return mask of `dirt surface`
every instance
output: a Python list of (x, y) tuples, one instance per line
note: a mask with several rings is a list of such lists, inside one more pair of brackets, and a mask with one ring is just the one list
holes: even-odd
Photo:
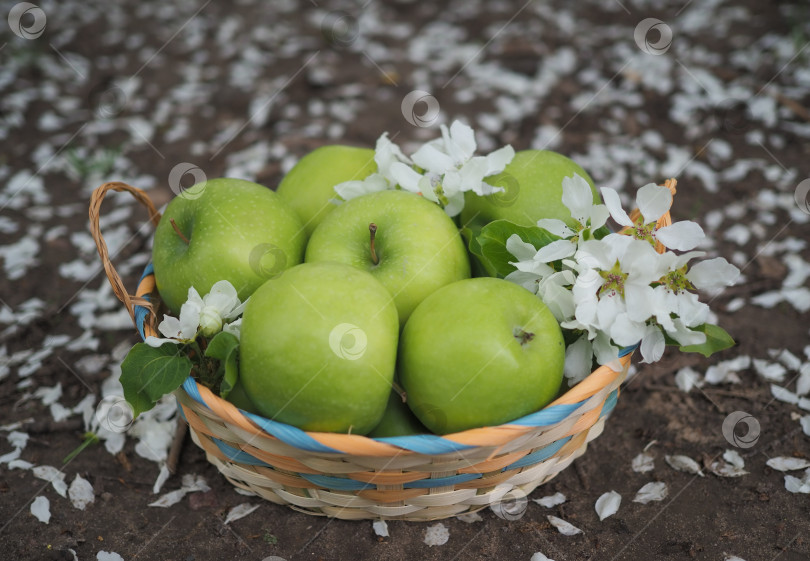
[[(23, 16), (14, 1), (3, 3), (0, 37), (0, 238), (3, 268), (0, 291), (0, 559), (118, 559), (202, 560), (323, 559), (531, 559), (537, 551), (556, 561), (678, 559), (810, 560), (810, 499), (786, 488), (786, 474), (765, 465), (771, 457), (810, 458), (810, 408), (797, 379), (810, 377), (808, 266), (810, 166), (810, 13), (803, 2), (566, 2), (369, 2), (145, 2), (46, 2)], [(90, 191), (105, 180), (122, 180), (147, 190), (158, 206), (168, 201), (181, 185), (169, 172), (188, 162), (208, 177), (235, 176), (274, 186), (295, 161), (314, 147), (335, 142), (370, 146), (386, 130), (405, 148), (437, 135), (437, 125), (459, 117), (474, 126), (483, 152), (510, 142), (517, 149), (547, 147), (575, 157), (598, 182), (627, 192), (651, 181), (679, 177), (674, 219), (696, 219), (713, 241), (703, 249), (736, 263), (744, 272), (740, 285), (706, 298), (739, 345), (709, 359), (669, 351), (657, 366), (641, 365), (625, 386), (603, 433), (571, 467), (530, 496), (534, 500), (560, 491), (568, 500), (549, 509), (530, 500), (516, 520), (503, 520), (487, 509), (478, 521), (445, 520), (450, 540), (436, 547), (423, 543), (428, 524), (388, 522), (390, 537), (377, 537), (370, 522), (347, 522), (310, 516), (237, 494), (189, 441), (183, 450), (178, 473), (203, 476), (211, 491), (191, 493), (170, 508), (149, 507), (162, 458), (147, 459), (138, 436), (129, 433), (121, 451), (112, 455), (103, 443), (90, 446), (65, 465), (62, 460), (83, 441), (87, 419), (137, 337), (104, 278), (88, 229), (86, 209)], [(104, 232), (127, 285), (133, 288), (149, 256), (151, 231), (143, 211), (121, 194), (104, 204)], [(81, 511), (31, 470), (44, 465), (61, 469), (69, 486), (79, 476), (91, 484), (94, 501)], [(751, 415), (761, 430), (749, 445), (722, 431), (725, 419), (738, 410)], [(707, 468), (729, 450), (740, 453), (747, 475), (720, 478)], [(437, 120), (418, 123), (428, 104), (405, 110), (401, 101), (415, 89), (434, 97), (440, 110)], [(632, 502), (637, 490), (653, 480), (667, 483), (668, 497), (646, 504)], [(593, 505), (609, 490), (623, 496), (619, 512), (600, 522)], [(675, 470), (664, 460), (667, 455), (687, 455), (704, 468), (700, 475)], [(46, 525), (31, 514), (31, 504), (41, 495), (49, 500), (51, 519)], [(224, 524), (229, 509), (245, 502), (262, 506), (241, 520)], [(653, 471), (634, 472), (631, 462), (645, 447), (655, 460)], [(549, 523), (548, 514), (569, 521), (583, 533), (565, 536)], [(703, 385), (686, 391), (675, 383), (692, 371)], [(177, 475), (166, 482), (160, 494), (181, 487)]]

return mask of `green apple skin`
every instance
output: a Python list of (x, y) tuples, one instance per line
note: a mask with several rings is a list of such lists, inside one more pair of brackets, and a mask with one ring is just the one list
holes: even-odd
[(375, 438), (405, 436), (407, 435), (424, 434), (429, 434), (430, 431), (420, 422), (402, 399), (396, 391), (391, 391), (387, 405), (380, 423), (367, 435)]
[[(387, 190), (364, 195), (343, 203), (328, 215), (313, 233), (308, 243), (305, 258), (305, 262), (336, 261), (370, 272), (390, 291), (396, 304), (400, 321), (403, 325), (411, 313), (422, 300), (440, 287), (470, 276), (470, 264), (463, 241), (455, 224), (439, 206), (414, 193), (395, 190)], [(378, 264), (373, 263), (370, 248), (369, 223), (376, 223), (375, 247)]]
[[(297, 215), (271, 189), (245, 180), (221, 178), (198, 184), (184, 191), (169, 203), (156, 229), (152, 255), (156, 282), (159, 294), (169, 310), (176, 314), (187, 300), (189, 287), (193, 286), (201, 296), (206, 295), (214, 284), (221, 280), (228, 280), (237, 290), (239, 297), (243, 301), (271, 276), (302, 261), (305, 242), (303, 225)], [(172, 218), (189, 243), (179, 236), (170, 223)]]
[(251, 413), (258, 414), (258, 410), (252, 402), (246, 392), (243, 385), (240, 380), (238, 380), (225, 399), (237, 407)]
[(507, 165), (502, 173), (487, 178), (487, 183), (498, 187), (502, 187), (507, 191), (498, 195), (481, 197), (471, 192), (465, 193), (465, 205), (461, 215), (461, 223), (469, 227), (476, 233), (485, 225), (495, 220), (502, 219), (524, 226), (534, 226), (539, 219), (547, 218), (563, 220), (570, 226), (576, 226), (569, 209), (562, 203), (562, 179), (578, 174), (589, 183), (593, 191), (594, 203), (600, 203), (600, 198), (592, 180), (585, 170), (572, 160), (556, 152), (544, 150), (524, 150), (516, 153), (512, 161)]
[(399, 326), (396, 309), (390, 294), (371, 274), (340, 263), (320, 262), (299, 265), (268, 281), (253, 294), (243, 314), (240, 349), (240, 379), (248, 396), (263, 416), (310, 431), (366, 433), (379, 424), (391, 390), (395, 367)]
[(332, 201), (338, 198), (333, 186), (346, 181), (361, 180), (378, 170), (374, 160), (375, 150), (342, 145), (328, 145), (316, 149), (305, 156), (287, 173), (278, 187), (277, 192), (300, 217), (305, 226), (307, 236), (309, 237), (326, 215), (339, 206)]
[(499, 425), (536, 411), (544, 406), (556, 396), (562, 383), (565, 351), (561, 330), (551, 312), (539, 298), (517, 285), (501, 279), (483, 277), (460, 281), (440, 289), (423, 301), (410, 317), (401, 335), (398, 368), (401, 383), (407, 393), (408, 404), (423, 424), (437, 434), (446, 434), (477, 427)]

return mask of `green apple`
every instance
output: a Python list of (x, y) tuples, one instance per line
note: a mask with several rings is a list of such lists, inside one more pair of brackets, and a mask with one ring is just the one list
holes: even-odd
[(562, 202), (562, 179), (577, 174), (589, 183), (593, 191), (594, 203), (600, 203), (599, 195), (590, 176), (574, 161), (556, 152), (544, 150), (525, 150), (516, 153), (513, 159), (501, 173), (486, 179), (487, 183), (504, 189), (504, 191), (490, 196), (478, 196), (471, 192), (465, 193), (465, 204), (461, 216), (461, 223), (477, 232), (485, 225), (495, 220), (502, 219), (524, 226), (535, 226), (539, 219), (547, 218), (563, 220), (570, 226), (575, 225), (569, 210)]
[(203, 297), (219, 280), (227, 280), (234, 286), (243, 301), (270, 277), (302, 261), (305, 241), (304, 230), (299, 218), (274, 192), (263, 186), (245, 180), (223, 178), (208, 180), (186, 189), (169, 203), (156, 229), (152, 255), (157, 289), (166, 306), (176, 314), (187, 299), (189, 287), (193, 286)]
[(253, 294), (243, 314), (240, 349), (240, 379), (250, 399), (263, 416), (310, 431), (366, 433), (378, 424), (385, 409), (394, 376), (399, 325), (395, 306), (390, 294), (371, 274), (340, 263), (320, 262), (299, 265), (268, 281)]
[(410, 314), (423, 299), (442, 286), (470, 276), (469, 260), (461, 237), (455, 224), (439, 206), (414, 193), (395, 190), (388, 190), (363, 195), (342, 204), (328, 215), (310, 237), (305, 256), (305, 262), (338, 261), (369, 272), (387, 288), (393, 296), (402, 325)]
[(308, 237), (330, 211), (337, 207), (333, 200), (338, 198), (333, 186), (346, 181), (361, 180), (378, 170), (374, 158), (375, 150), (341, 145), (329, 145), (318, 148), (305, 156), (286, 174), (276, 191), (300, 217), (306, 228)]
[(565, 351), (561, 330), (551, 312), (541, 300), (520, 286), (501, 279), (484, 277), (465, 280), (443, 287), (424, 300), (411, 316), (401, 335), (398, 368), (399, 379), (407, 394), (407, 402), (421, 422), (435, 433), (445, 434), (477, 427), (502, 424), (542, 408), (557, 395), (562, 381)]
[(392, 390), (390, 394), (387, 406), (380, 422), (367, 436), (376, 438), (401, 436), (419, 434), (428, 434), (429, 430), (420, 422), (402, 399), (399, 393)]

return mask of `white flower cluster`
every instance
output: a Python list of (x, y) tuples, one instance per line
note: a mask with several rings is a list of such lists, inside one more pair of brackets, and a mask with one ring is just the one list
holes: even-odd
[[(649, 184), (639, 189), (636, 198), (638, 217), (634, 220), (622, 209), (618, 193), (610, 188), (601, 188), (605, 205), (594, 205), (591, 188), (583, 178), (576, 175), (563, 181), (563, 202), (578, 225), (574, 230), (560, 220), (542, 219), (537, 226), (562, 239), (538, 249), (514, 234), (507, 241), (506, 247), (518, 261), (511, 262), (517, 269), (505, 278), (521, 285), (538, 295), (549, 307), (563, 329), (580, 334), (566, 349), (565, 376), (575, 383), (590, 373), (594, 357), (599, 364), (607, 364), (617, 358), (620, 348), (639, 344), (644, 363), (661, 359), (665, 346), (665, 334), (681, 345), (703, 344), (706, 340), (705, 333), (692, 329), (707, 323), (710, 307), (699, 301), (694, 289), (712, 289), (733, 284), (739, 275), (739, 270), (722, 258), (706, 260), (688, 268), (690, 259), (703, 256), (706, 252), (692, 251), (704, 237), (703, 230), (695, 222), (685, 221), (661, 227), (656, 224), (671, 206), (672, 194), (667, 187)], [(600, 239), (594, 238), (594, 232), (605, 224), (609, 216), (626, 228), (624, 233), (611, 233)], [(668, 250), (689, 251), (683, 254), (655, 251), (658, 243)]]
[(410, 158), (404, 155), (400, 148), (388, 139), (386, 132), (376, 142), (375, 159), (378, 171), (361, 180), (349, 181), (335, 185), (335, 191), (345, 201), (367, 193), (390, 189), (401, 189), (416, 193), (438, 204), (452, 217), (460, 213), (464, 205), (464, 193), (470, 191), (484, 197), (504, 190), (485, 183), (484, 178), (502, 172), (515, 155), (514, 149), (507, 145), (486, 156), (473, 156), (477, 147), (472, 128), (458, 121), (454, 121), (449, 128), (441, 124), (441, 137), (422, 145)]
[(214, 284), (208, 294), (202, 298), (194, 287), (190, 287), (188, 293), (188, 299), (181, 307), (179, 318), (165, 315), (163, 320), (158, 326), (158, 330), (167, 338), (160, 338), (152, 336), (146, 337), (145, 343), (153, 347), (159, 347), (165, 343), (188, 343), (196, 339), (199, 332), (208, 338), (223, 330), (240, 338), (241, 316), (247, 302), (240, 302), (236, 290), (229, 281), (223, 280)]

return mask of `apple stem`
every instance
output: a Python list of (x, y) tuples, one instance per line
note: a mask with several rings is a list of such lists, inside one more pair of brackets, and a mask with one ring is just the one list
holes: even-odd
[(181, 231), (173, 218), (171, 218), (170, 221), (171, 224), (177, 234), (187, 245), (191, 243), (188, 239)]
[(520, 328), (515, 335), (515, 336), (519, 341), (522, 346), (528, 343), (534, 338), (535, 334), (524, 330)]
[(375, 248), (375, 238), (377, 230), (377, 226), (374, 222), (369, 224), (370, 240), (370, 250), (372, 262), (376, 265), (380, 262), (379, 261)]

